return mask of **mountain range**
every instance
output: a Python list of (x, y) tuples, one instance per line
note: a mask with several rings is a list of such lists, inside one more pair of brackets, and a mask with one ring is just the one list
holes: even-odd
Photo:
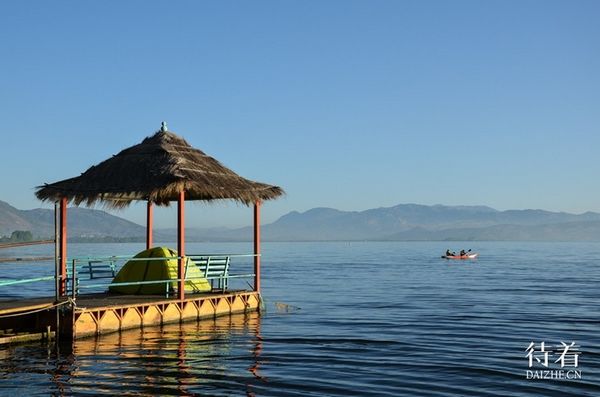
[[(145, 227), (100, 210), (74, 207), (68, 210), (67, 222), (69, 237), (81, 237), (86, 238), (110, 236), (115, 237), (140, 237), (145, 236)], [(16, 230), (22, 230), (31, 231), (36, 238), (45, 238), (54, 236), (54, 211), (49, 209), (20, 210), (0, 200), (0, 235), (9, 235)]]
[[(600, 214), (592, 212), (577, 214), (539, 210), (514, 210), (500, 211), (484, 206), (458, 206), (402, 204), (396, 206), (357, 211), (342, 211), (330, 208), (315, 208), (302, 213), (294, 211), (283, 216), (271, 224), (263, 225), (261, 230), (262, 238), (267, 241), (310, 241), (365, 240), (400, 241), (457, 240), (600, 241)], [(98, 238), (107, 237), (144, 239), (145, 227), (99, 210), (72, 207), (69, 211), (68, 222), (69, 236), (77, 238)], [(46, 237), (54, 235), (54, 212), (47, 209), (19, 210), (0, 200), (0, 235), (8, 235), (15, 230), (29, 230), (36, 236)], [(199, 229), (186, 228), (187, 241), (248, 241), (252, 239), (252, 227), (234, 229), (224, 228)], [(155, 241), (175, 241), (176, 229), (156, 229)]]
[[(371, 209), (364, 211), (344, 211), (328, 208), (315, 208), (302, 213), (294, 211), (283, 216), (273, 223), (261, 226), (262, 239), (269, 241), (315, 241), (378, 240), (382, 241), (475, 240), (575, 241), (600, 241), (600, 214), (591, 212), (576, 214), (538, 210), (514, 210), (500, 211), (484, 206), (449, 206), (439, 205), (429, 206), (414, 204), (402, 204), (392, 207)], [(252, 237), (252, 227), (235, 229), (186, 229), (187, 238), (197, 241), (249, 241)], [(175, 229), (162, 229), (162, 233), (174, 240), (176, 233)]]

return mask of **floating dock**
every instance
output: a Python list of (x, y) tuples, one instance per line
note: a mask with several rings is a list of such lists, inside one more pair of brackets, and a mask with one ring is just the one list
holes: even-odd
[(78, 299), (75, 307), (64, 313), (61, 329), (61, 334), (66, 335), (71, 330), (73, 339), (135, 328), (187, 321), (194, 321), (239, 313), (258, 311), (260, 307), (260, 296), (256, 291), (246, 292), (212, 293), (195, 296), (188, 296), (182, 301), (175, 298), (169, 299), (163, 297), (115, 296), (111, 295), (83, 297)]
[(39, 298), (16, 301), (0, 301), (0, 340), (0, 344), (54, 338), (57, 321), (59, 325), (59, 338), (64, 339), (73, 339), (116, 332), (127, 329), (137, 328), (189, 321), (195, 321), (240, 313), (256, 312), (260, 311), (260, 295), (255, 291), (229, 291), (225, 292), (206, 293), (188, 296), (182, 301), (176, 298), (166, 298), (162, 296), (148, 296), (99, 294), (79, 295), (77, 300), (63, 299), (56, 303), (50, 298)]

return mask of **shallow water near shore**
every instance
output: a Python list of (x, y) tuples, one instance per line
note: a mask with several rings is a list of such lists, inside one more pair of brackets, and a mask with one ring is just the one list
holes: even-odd
[[(600, 396), (600, 243), (440, 242), (407, 243), (403, 242), (335, 242), (329, 243), (265, 243), (263, 247), (263, 294), (267, 312), (221, 318), (202, 322), (166, 325), (79, 340), (72, 345), (37, 343), (0, 347), (0, 395), (72, 395), (307, 396), (530, 396), (549, 395)], [(132, 254), (144, 249), (141, 244), (74, 244), (69, 247), (74, 255)], [(250, 252), (252, 245), (245, 243), (189, 244), (190, 252)], [(53, 275), (51, 265), (0, 265), (14, 273), (14, 277)], [(527, 371), (578, 371), (582, 379), (527, 379)], [(476, 261), (450, 261), (439, 258), (446, 249), (471, 249), (481, 254)], [(0, 290), (0, 297), (40, 295), (48, 285), (41, 283), (16, 290)], [(578, 365), (560, 365), (561, 342), (576, 344)], [(545, 342), (548, 365), (533, 360), (531, 368), (526, 349), (534, 341), (535, 357), (543, 359), (539, 343)], [(33, 247), (3, 254), (7, 256), (36, 255), (49, 248)]]

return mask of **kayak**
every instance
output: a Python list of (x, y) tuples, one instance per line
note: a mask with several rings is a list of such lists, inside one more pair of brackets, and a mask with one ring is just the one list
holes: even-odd
[(452, 255), (448, 256), (444, 255), (440, 257), (442, 258), (447, 259), (475, 259), (478, 257), (478, 253), (471, 253), (473, 254), (461, 255)]

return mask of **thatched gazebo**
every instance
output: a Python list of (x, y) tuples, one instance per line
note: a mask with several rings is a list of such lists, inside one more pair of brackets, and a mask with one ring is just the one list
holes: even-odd
[[(89, 206), (100, 203), (110, 208), (122, 208), (127, 206), (133, 201), (147, 201), (147, 230), (146, 243), (148, 249), (152, 246), (153, 204), (167, 206), (174, 201), (178, 201), (178, 254), (180, 258), (185, 256), (184, 215), (184, 200), (199, 200), (206, 201), (230, 199), (254, 207), (254, 215), (255, 291), (260, 290), (260, 208), (262, 201), (277, 198), (285, 192), (279, 187), (245, 179), (201, 151), (192, 147), (182, 138), (167, 130), (166, 123), (163, 123), (161, 129), (152, 136), (146, 138), (141, 143), (125, 149), (116, 155), (90, 168), (79, 176), (37, 187), (36, 195), (40, 200), (60, 203), (60, 295), (64, 295), (66, 288), (66, 248), (67, 233), (66, 226), (67, 204), (70, 202), (75, 205), (83, 204)], [(179, 298), (184, 299), (183, 276), (184, 260), (180, 259), (178, 269), (179, 286), (178, 290)]]

